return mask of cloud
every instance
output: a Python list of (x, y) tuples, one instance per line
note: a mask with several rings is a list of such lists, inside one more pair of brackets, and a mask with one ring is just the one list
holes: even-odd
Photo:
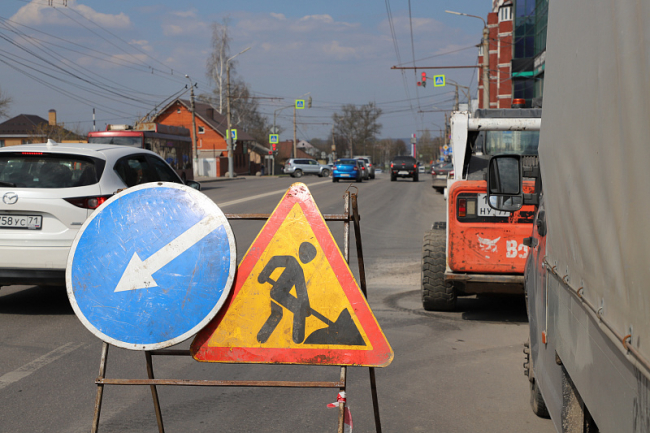
[(111, 28), (127, 28), (131, 26), (131, 22), (129, 18), (126, 14), (122, 13), (115, 15), (101, 13), (96, 11), (90, 7), (79, 3), (75, 0), (68, 0), (67, 7), (52, 7), (39, 0), (32, 0), (32, 2), (21, 8), (18, 11), (11, 19), (22, 24), (31, 25), (43, 25), (48, 24), (66, 26), (79, 26), (71, 18), (77, 19), (76, 14), (70, 14), (70, 10), (76, 12), (85, 18), (97, 24), (102, 27)]
[(357, 52), (355, 48), (342, 46), (340, 44), (338, 41), (332, 41), (322, 46), (322, 50), (325, 54), (338, 60), (348, 60), (352, 59), (357, 58)]
[(191, 9), (187, 11), (174, 11), (165, 16), (162, 23), (162, 28), (164, 36), (196, 36), (198, 35), (205, 36), (207, 31), (208, 39), (211, 34), (210, 24), (206, 22), (202, 21), (196, 9)]

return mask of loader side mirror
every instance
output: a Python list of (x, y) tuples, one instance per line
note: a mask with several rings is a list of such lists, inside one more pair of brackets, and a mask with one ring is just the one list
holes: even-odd
[(519, 210), (523, 206), (524, 198), (522, 187), (523, 178), (522, 171), (522, 167), (520, 155), (498, 155), (492, 157), (489, 162), (488, 169), (488, 202), (491, 207), (497, 210), (509, 212), (513, 212)]

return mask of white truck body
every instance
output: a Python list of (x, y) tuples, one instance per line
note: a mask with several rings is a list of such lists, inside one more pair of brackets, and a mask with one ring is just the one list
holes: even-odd
[[(539, 151), (542, 185), (542, 203), (536, 220), (546, 226), (546, 237), (533, 233), (540, 241), (530, 256), (526, 274), (529, 307), (532, 365), (535, 380), (558, 431), (590, 431), (571, 418), (571, 406), (586, 409), (601, 432), (650, 432), (650, 231), (648, 221), (650, 214), (650, 2), (621, 0), (562, 0), (550, 2), (549, 7), (542, 124)], [(578, 394), (578, 399), (566, 395), (571, 389)]]

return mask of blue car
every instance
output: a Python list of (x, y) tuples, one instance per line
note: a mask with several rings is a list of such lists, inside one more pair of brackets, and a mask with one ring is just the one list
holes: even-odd
[(341, 179), (348, 180), (354, 179), (357, 182), (362, 182), (364, 174), (363, 173), (364, 162), (362, 160), (348, 158), (335, 161), (332, 172), (332, 176), (333, 182), (337, 182)]

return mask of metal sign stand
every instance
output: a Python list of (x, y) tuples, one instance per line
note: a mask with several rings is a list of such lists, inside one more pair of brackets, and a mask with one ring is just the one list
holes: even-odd
[[(338, 388), (340, 393), (346, 391), (347, 375), (347, 366), (341, 366), (339, 381), (330, 382), (302, 381), (284, 381), (200, 380), (170, 379), (155, 379), (153, 369), (152, 356), (191, 356), (190, 350), (164, 349), (144, 352), (146, 363), (148, 379), (120, 379), (106, 378), (106, 372), (109, 344), (104, 342), (102, 348), (101, 358), (98, 378), (95, 381), (97, 387), (94, 416), (91, 432), (95, 433), (99, 432), (99, 423), (102, 404), (104, 385), (150, 385), (159, 432), (164, 433), (164, 427), (157, 389), (157, 385), (254, 387), (316, 388)], [(358, 208), (357, 193), (351, 193), (348, 189), (344, 196), (344, 214), (323, 215), (324, 221), (342, 221), (344, 225), (344, 258), (349, 264), (350, 242), (350, 222), (354, 224), (360, 279), (360, 288), (367, 299), (366, 283), (360, 227), (360, 218)], [(369, 367), (370, 381), (376, 432), (382, 433), (380, 418), (374, 367)], [(271, 214), (224, 214), (230, 220), (267, 220)], [(345, 399), (339, 399), (338, 433), (344, 433)]]

